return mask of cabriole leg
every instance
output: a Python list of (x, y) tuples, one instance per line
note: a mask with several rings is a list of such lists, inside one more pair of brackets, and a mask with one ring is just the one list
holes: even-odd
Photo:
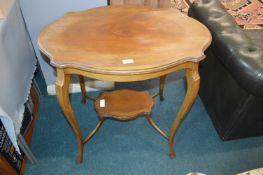
[(186, 69), (186, 70), (187, 90), (185, 98), (180, 108), (174, 121), (170, 130), (169, 139), (169, 154), (170, 158), (174, 158), (175, 157), (174, 144), (174, 138), (177, 131), (180, 125), (184, 119), (187, 113), (190, 109), (192, 105), (195, 100), (199, 89), (200, 79), (198, 71), (198, 63), (193, 63), (193, 64), (192, 68), (190, 68)]
[(69, 123), (73, 130), (75, 135), (76, 135), (78, 146), (78, 156), (77, 163), (81, 163), (83, 159), (83, 145), (82, 140), (83, 142), (83, 137), (81, 131), (81, 130), (73, 112), (69, 97), (69, 84), (71, 79), (71, 75), (67, 74), (65, 74), (63, 69), (57, 69), (57, 75), (56, 88), (57, 98), (59, 102), (61, 108), (64, 113), (65, 117)]

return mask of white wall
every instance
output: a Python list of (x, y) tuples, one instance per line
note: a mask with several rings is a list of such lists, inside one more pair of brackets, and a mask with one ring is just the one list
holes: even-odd
[(107, 0), (20, 0), (21, 7), (24, 15), (29, 32), (40, 64), (42, 70), (46, 81), (47, 85), (53, 85), (56, 79), (54, 70), (43, 60), (41, 56), (37, 47), (37, 38), (42, 28), (46, 25), (62, 16), (65, 12), (82, 10), (96, 7), (101, 6), (107, 5)]

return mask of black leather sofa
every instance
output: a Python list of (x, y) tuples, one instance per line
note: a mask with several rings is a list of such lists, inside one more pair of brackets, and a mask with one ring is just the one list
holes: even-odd
[(263, 135), (263, 30), (244, 30), (237, 26), (232, 16), (228, 14), (219, 1), (215, 0), (199, 0), (190, 6), (189, 15), (204, 24), (211, 31), (213, 39), (211, 46), (206, 52), (207, 58), (201, 62), (199, 68), (201, 79), (200, 91), (199, 94), (205, 107), (209, 114), (218, 133), (223, 140), (235, 139), (253, 136)]

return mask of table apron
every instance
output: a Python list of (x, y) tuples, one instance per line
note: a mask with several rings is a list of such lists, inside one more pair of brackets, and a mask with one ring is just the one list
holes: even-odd
[(179, 70), (190, 69), (192, 69), (197, 63), (191, 62), (187, 62), (185, 63), (161, 70), (149, 72), (140, 73), (132, 72), (129, 74), (119, 74), (99, 73), (93, 72), (86, 70), (82, 70), (74, 68), (57, 68), (57, 70), (63, 70), (64, 74), (75, 75), (81, 75), (86, 77), (93, 78), (99, 80), (105, 81), (124, 82), (129, 82), (146, 80), (155, 78), (163, 76)]

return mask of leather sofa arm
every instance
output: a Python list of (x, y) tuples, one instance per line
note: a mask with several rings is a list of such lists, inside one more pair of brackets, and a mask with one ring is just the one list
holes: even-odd
[(208, 28), (212, 34), (213, 39), (211, 47), (212, 51), (218, 58), (227, 69), (230, 73), (242, 87), (251, 93), (258, 96), (258, 95), (263, 96), (263, 47), (260, 43), (253, 40), (247, 35), (245, 31), (238, 26), (237, 25), (234, 19), (225, 9), (219, 1), (213, 0), (199, 0), (190, 6), (189, 12), (189, 16), (193, 17), (208, 27)]

